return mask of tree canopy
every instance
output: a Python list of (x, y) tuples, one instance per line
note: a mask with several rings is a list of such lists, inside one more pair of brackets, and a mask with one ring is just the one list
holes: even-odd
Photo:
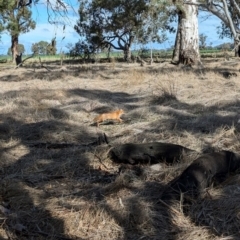
[[(240, 14), (239, 10), (240, 2), (239, 0), (233, 1), (232, 0), (227, 2), (227, 9), (229, 13), (229, 15), (232, 21), (237, 32), (240, 33)], [(225, 20), (221, 22), (221, 27), (218, 28), (218, 31), (220, 38), (228, 37), (230, 38), (234, 38), (233, 33), (230, 27), (229, 21), (226, 18)], [(218, 12), (222, 12), (225, 10), (223, 9), (218, 8)], [(234, 3), (235, 1), (235, 5)]]
[(223, 25), (222, 33), (220, 30), (220, 33), (226, 36), (232, 35), (235, 39), (240, 33), (240, 1), (238, 0), (220, 0), (222, 1), (216, 0), (211, 0), (205, 1), (207, 0), (203, 0), (198, 2), (198, 4), (201, 10), (207, 11), (213, 14), (219, 18), (222, 22), (222, 27)]
[[(170, 1), (162, 0), (81, 0), (79, 3), (79, 19), (74, 29), (79, 33), (80, 38), (76, 39), (77, 45), (77, 49), (80, 49), (81, 54), (90, 53), (100, 49), (108, 49), (112, 48), (124, 51), (125, 60), (130, 57), (130, 49), (134, 43), (139, 44), (145, 44), (151, 42), (162, 42), (166, 39), (165, 30), (174, 31), (170, 25), (174, 12), (172, 7), (168, 7), (174, 2), (178, 10), (183, 6), (190, 5), (198, 5), (200, 10), (208, 11), (217, 16), (222, 22), (222, 27), (219, 29), (220, 37), (228, 36), (240, 42), (240, 0), (188, 0), (184, 1), (180, 0), (174, 0)], [(36, 23), (31, 18), (31, 7), (37, 6), (40, 0), (0, 0), (0, 31), (7, 30), (12, 37), (17, 37), (19, 34), (27, 32), (34, 28)], [(66, 22), (60, 20), (60, 18), (53, 18), (56, 16), (67, 19), (74, 7), (72, 0), (44, 0), (40, 2), (46, 6), (49, 23), (58, 23), (65, 24)], [(15, 47), (18, 43), (16, 38)], [(51, 43), (49, 46), (55, 45)]]
[[(31, 18), (32, 13), (31, 12), (30, 8), (26, 6), (20, 7), (18, 7), (19, 2), (15, 0), (3, 1), (5, 0), (0, 0), (0, 7), (1, 5), (0, 12), (0, 21), (2, 22), (2, 26), (5, 30), (9, 32), (11, 36), (15, 35), (19, 35), (21, 33), (25, 33), (35, 28), (36, 24)], [(28, 1), (24, 0), (22, 2), (26, 4), (27, 4)]]
[[(18, 44), (17, 49), (19, 54), (20, 53), (25, 53), (25, 48), (23, 44)], [(9, 48), (7, 54), (7, 55), (11, 55), (12, 54), (11, 49), (12, 48)]]
[(0, 0), (1, 1), (0, 8), (0, 21), (2, 24), (3, 29), (10, 33), (11, 39), (12, 60), (14, 61), (16, 58), (18, 54), (18, 38), (21, 33), (25, 33), (35, 28), (36, 24), (35, 21), (32, 20), (31, 15), (32, 15), (31, 10), (29, 7), (29, 1), (25, 0), (12, 0), (6, 1)]
[(123, 50), (125, 53), (125, 58), (128, 58), (128, 52), (134, 41), (144, 43), (148, 42), (150, 36), (152, 41), (156, 41), (161, 42), (163, 39), (163, 35), (161, 35), (160, 30), (165, 31), (168, 21), (167, 12), (161, 10), (166, 4), (160, 4), (156, 1), (144, 0), (118, 0), (114, 1), (110, 0), (93, 0), (89, 1), (87, 0), (80, 3), (79, 12), (80, 17), (75, 27), (75, 29), (84, 40), (91, 45), (93, 50), (105, 47), (111, 47), (117, 50)]
[(33, 43), (31, 47), (32, 52), (39, 55), (55, 55), (57, 50), (56, 47), (56, 42), (54, 38), (51, 43), (49, 43), (45, 41), (40, 41), (36, 43)]

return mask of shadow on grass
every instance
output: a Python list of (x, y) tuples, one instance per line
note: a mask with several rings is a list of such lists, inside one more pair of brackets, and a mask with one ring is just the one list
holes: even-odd
[[(157, 107), (159, 102), (155, 99), (152, 99), (150, 110), (155, 113), (157, 112), (161, 115), (165, 115), (166, 119), (161, 120), (157, 120), (150, 124), (148, 131), (153, 131), (160, 132), (164, 129), (177, 132), (180, 134), (185, 131), (195, 134), (213, 134), (217, 129), (221, 128), (225, 129), (233, 127), (233, 126), (237, 129), (239, 129), (240, 101), (236, 100), (232, 102), (228, 102), (214, 105), (207, 107), (201, 104), (189, 104), (180, 102), (178, 99), (173, 99), (161, 101), (161, 105), (169, 107), (165, 110), (161, 112)], [(223, 114), (223, 112), (228, 113), (229, 114)]]
[(214, 152), (202, 155), (195, 160), (178, 176), (173, 179), (168, 185), (162, 195), (162, 200), (168, 204), (169, 206), (173, 200), (178, 201), (184, 214), (189, 217), (197, 226), (201, 226), (211, 231), (212, 235), (216, 235), (219, 237), (231, 237), (231, 239), (235, 239), (239, 238), (239, 224), (240, 222), (238, 217), (240, 208), (237, 203), (239, 199), (240, 193), (238, 185), (239, 185), (240, 155), (229, 151), (221, 151), (219, 152)]
[[(147, 180), (135, 171), (127, 171), (122, 174), (118, 172), (118, 166), (107, 169), (101, 158), (97, 156), (98, 149), (96, 147), (76, 146), (54, 149), (30, 147), (32, 143), (43, 142), (64, 143), (68, 142), (79, 143), (90, 143), (97, 138), (97, 131), (92, 131), (84, 126), (75, 125), (65, 121), (69, 116), (65, 111), (56, 107), (49, 108), (51, 119), (36, 112), (37, 117), (29, 123), (19, 119), (16, 112), (31, 115), (36, 110), (26, 104), (26, 108), (16, 109), (7, 114), (1, 114), (0, 135), (1, 179), (1, 195), (6, 208), (12, 213), (1, 222), (7, 236), (14, 239), (27, 239), (31, 237), (37, 239), (82, 239), (97, 238), (99, 233), (105, 239), (113, 234), (113, 239), (177, 239), (182, 230), (174, 222), (174, 211), (158, 201), (165, 186), (159, 178)], [(237, 112), (230, 116), (222, 116), (217, 113), (218, 109), (227, 110), (239, 106), (239, 102), (230, 103), (220, 106), (213, 106), (209, 108), (201, 105), (193, 105), (182, 103), (175, 99), (167, 99), (172, 102), (171, 109), (162, 114), (171, 117), (165, 122), (157, 121), (151, 124), (144, 134), (148, 131), (159, 132), (162, 126), (168, 131), (176, 131), (180, 134), (186, 130), (194, 134), (203, 133), (211, 133), (224, 124), (230, 127), (237, 122)], [(139, 102), (140, 97), (122, 92), (113, 92), (105, 90), (88, 90), (76, 88), (67, 92), (69, 96), (83, 97), (89, 100), (98, 101), (103, 104), (102, 108), (93, 109), (93, 112), (100, 113), (106, 110), (109, 105), (120, 105), (129, 110)], [(19, 97), (20, 91), (12, 91), (0, 96), (9, 100)], [(198, 217), (189, 215), (199, 225), (210, 227), (210, 220), (200, 221)], [(152, 102), (150, 111), (157, 112)], [(226, 229), (224, 227), (218, 234), (224, 234)], [(112, 222), (112, 226), (109, 225), (105, 218)], [(232, 230), (227, 230), (227, 235), (232, 234)], [(203, 109), (199, 113), (196, 109)], [(110, 147), (105, 146), (104, 151)]]
[(218, 236), (223, 238), (225, 237), (230, 239), (235, 240), (239, 239), (240, 233), (240, 223), (239, 216), (240, 212), (239, 201), (240, 195), (239, 186), (240, 180), (239, 174), (229, 178), (223, 183), (215, 188), (210, 188), (206, 197), (202, 199), (198, 199), (195, 203), (191, 205), (187, 212), (187, 214), (192, 220), (196, 225), (206, 227), (211, 229), (212, 233)]
[[(163, 74), (168, 74), (172, 71), (182, 73), (182, 72), (189, 73), (193, 73), (199, 80), (203, 80), (207, 79), (206, 74), (211, 73), (219, 74), (221, 76), (226, 79), (230, 79), (232, 77), (236, 77), (240, 74), (237, 68), (233, 69), (231, 65), (227, 66), (228, 63), (223, 62), (226, 65), (220, 65), (214, 68), (208, 67), (208, 62), (204, 59), (204, 68), (200, 69), (196, 68), (187, 68), (179, 66), (174, 66), (170, 64), (170, 60), (164, 63), (164, 68), (160, 63), (159, 65), (147, 66), (143, 68), (136, 64), (116, 62), (117, 63), (109, 63), (83, 64), (77, 60), (69, 63), (63, 64), (63, 67), (61, 67), (60, 62), (52, 61), (43, 62), (43, 67), (41, 67), (37, 59), (34, 63), (27, 63), (23, 68), (15, 69), (9, 74), (3, 77), (1, 77), (0, 82), (19, 82), (36, 79), (52, 81), (58, 80), (62, 78), (71, 76), (75, 77), (79, 77), (83, 80), (88, 78), (92, 78), (93, 75), (97, 75), (101, 77), (106, 80), (111, 80), (111, 75), (115, 76), (116, 75), (139, 67), (143, 72), (151, 74), (156, 74), (161, 76)], [(26, 69), (26, 71), (21, 71), (21, 69)], [(106, 70), (108, 74), (103, 74)]]
[[(153, 239), (157, 236), (168, 236), (157, 225), (163, 225), (167, 230), (169, 226), (165, 218), (170, 219), (167, 211), (161, 215), (155, 205), (159, 195), (158, 189), (162, 189), (162, 184), (154, 182), (141, 183), (140, 187), (130, 185), (138, 180), (139, 176), (134, 173), (125, 174), (125, 178), (120, 185), (118, 178), (122, 179), (118, 172), (118, 165), (115, 170), (103, 169), (104, 165), (96, 156), (96, 147), (77, 146), (55, 149), (31, 147), (32, 143), (46, 142), (51, 143), (61, 143), (71, 140), (77, 144), (81, 141), (86, 143), (96, 139), (97, 135), (85, 129), (65, 122), (65, 112), (58, 109), (50, 108), (53, 118), (46, 120), (40, 120), (29, 123), (17, 120), (17, 113), (1, 114), (0, 130), (1, 134), (1, 147), (0, 152), (1, 160), (1, 196), (5, 211), (5, 219), (2, 223), (3, 233), (7, 237), (18, 239), (80, 239), (84, 235), (78, 225), (78, 221), (84, 221), (81, 215), (70, 215), (77, 210), (73, 201), (79, 203), (84, 200), (86, 205), (90, 206), (89, 213), (93, 214), (93, 219), (86, 217), (86, 226), (96, 221), (100, 224), (97, 214), (104, 212), (105, 216), (115, 223), (112, 229), (113, 233), (117, 231), (113, 229), (118, 225), (118, 235), (122, 239), (135, 239), (142, 237)], [(119, 196), (121, 204), (115, 208), (114, 202), (109, 205), (108, 201), (111, 195), (118, 195), (121, 190), (126, 191), (127, 195)], [(85, 94), (88, 98), (88, 92), (76, 90), (75, 94)], [(95, 232), (91, 227), (85, 234), (90, 233), (88, 237)], [(92, 93), (94, 99), (99, 96), (99, 92)], [(112, 233), (103, 233), (106, 240)], [(10, 98), (16, 98), (19, 93), (15, 92)], [(23, 112), (29, 113), (29, 109), (22, 109)], [(82, 210), (79, 204), (78, 211)]]
[[(42, 141), (54, 142), (58, 141), (57, 134), (61, 128), (72, 132), (75, 126), (53, 120), (28, 124), (11, 118), (7, 116), (4, 120), (4, 115), (1, 115), (2, 122), (0, 128), (9, 127), (2, 139), (0, 152), (2, 161), (1, 166), (1, 196), (5, 205), (4, 210), (11, 212), (5, 214), (5, 220), (2, 224), (6, 236), (15, 239), (27, 239), (31, 238), (38, 239), (80, 239), (79, 230), (82, 235), (82, 229), (76, 226), (75, 221), (84, 221), (81, 215), (70, 217), (72, 212), (81, 211), (81, 202), (85, 199), (85, 204), (90, 207), (88, 214), (93, 214), (93, 218), (86, 217), (86, 226), (97, 221), (100, 226), (98, 215), (102, 212), (121, 229), (117, 235), (121, 235), (120, 239), (136, 239), (143, 236), (149, 239), (159, 236), (165, 236), (158, 227), (159, 223), (168, 229), (166, 218), (170, 218), (167, 211), (161, 216), (155, 206), (162, 185), (155, 182), (145, 183), (139, 187), (130, 185), (138, 180), (139, 176), (132, 172), (125, 174), (125, 180), (116, 172), (100, 169), (101, 164), (93, 160), (95, 148), (85, 147), (73, 147), (65, 149), (54, 149), (30, 147), (30, 143)], [(113, 193), (118, 195), (120, 190), (127, 191), (129, 196), (122, 196), (122, 204), (115, 209), (114, 205), (108, 204), (108, 199)], [(91, 139), (96, 137), (86, 131), (80, 131), (75, 139)], [(75, 233), (66, 231), (71, 227), (77, 229)], [(102, 235), (108, 238), (108, 234), (103, 231)], [(79, 205), (72, 204), (73, 198)], [(91, 235), (94, 231), (89, 230)], [(96, 163), (100, 167), (95, 167)], [(113, 233), (117, 230), (112, 229)]]

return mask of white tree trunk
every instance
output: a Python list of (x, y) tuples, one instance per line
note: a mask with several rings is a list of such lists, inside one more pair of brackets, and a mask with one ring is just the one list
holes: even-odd
[(174, 51), (173, 49), (172, 63), (175, 64), (179, 64), (180, 54), (180, 44), (181, 38), (180, 23), (180, 16), (178, 16), (178, 27), (176, 36), (175, 40)]
[[(196, 1), (196, 0), (192, 0), (193, 5), (190, 4), (178, 5), (179, 17), (178, 29), (178, 33), (176, 37), (181, 38), (175, 41), (174, 61), (175, 62), (182, 63), (186, 65), (191, 65), (200, 62), (199, 43), (198, 20), (198, 6), (193, 4), (197, 2)], [(177, 42), (179, 44), (180, 42), (180, 46), (177, 46)], [(177, 58), (178, 55), (178, 60)]]

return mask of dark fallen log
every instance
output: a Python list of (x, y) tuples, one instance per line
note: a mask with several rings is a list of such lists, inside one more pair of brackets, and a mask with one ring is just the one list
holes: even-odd
[(132, 143), (123, 144), (112, 148), (109, 153), (109, 157), (115, 162), (120, 163), (128, 163), (132, 164), (145, 163), (153, 164), (155, 163), (164, 162), (170, 164), (176, 162), (181, 161), (184, 155), (191, 153), (196, 153), (195, 151), (176, 144), (156, 142), (152, 142), (150, 143), (142, 143), (138, 144)]
[(229, 174), (235, 172), (240, 169), (240, 155), (229, 151), (223, 151), (219, 152), (215, 152), (203, 155), (198, 158), (190, 165), (185, 169), (181, 175), (170, 182), (166, 189), (163, 193), (162, 199), (179, 199), (182, 192), (187, 198), (194, 199), (200, 196), (206, 188), (214, 184), (216, 185), (224, 181)]

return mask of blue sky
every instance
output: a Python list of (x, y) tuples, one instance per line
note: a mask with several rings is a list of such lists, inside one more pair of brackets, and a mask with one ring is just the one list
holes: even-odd
[[(32, 7), (33, 17), (37, 24), (35, 29), (27, 33), (20, 35), (19, 42), (25, 46), (25, 53), (30, 54), (32, 44), (41, 41), (41, 40), (49, 42), (56, 37), (57, 43), (57, 47), (58, 51), (62, 50), (65, 51), (67, 50), (66, 45), (69, 43), (75, 43), (79, 40), (79, 35), (74, 31), (74, 26), (78, 18), (77, 12), (78, 8), (78, 0), (65, 0), (65, 2), (72, 6), (69, 9), (69, 13), (67, 18), (57, 17), (52, 16), (52, 20), (60, 21), (65, 23), (66, 25), (65, 29), (63, 29), (63, 25), (59, 24), (50, 24), (48, 21), (48, 15), (46, 9), (45, 0), (41, 0), (39, 4)], [(208, 16), (206, 19), (206, 14), (199, 14), (199, 33), (204, 33), (207, 37), (207, 44), (213, 43), (211, 45), (215, 46), (225, 42), (231, 42), (231, 40), (227, 38), (223, 39), (219, 39), (217, 32), (217, 27), (220, 26), (220, 21), (217, 17), (213, 16)], [(0, 42), (0, 54), (6, 54), (7, 50), (10, 46), (10, 36), (7, 34), (2, 34)], [(154, 44), (152, 48), (159, 49), (168, 48), (174, 44), (175, 34), (168, 34), (168, 40), (161, 44)], [(54, 3), (54, 0), (50, 1)]]

